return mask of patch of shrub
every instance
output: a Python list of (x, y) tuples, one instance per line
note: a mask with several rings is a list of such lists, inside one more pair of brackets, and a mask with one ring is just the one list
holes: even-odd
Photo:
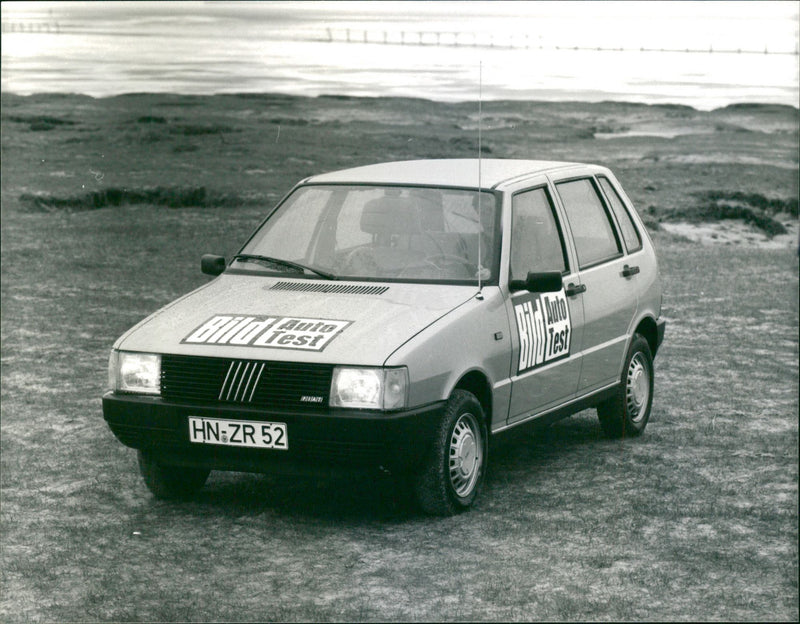
[(775, 235), (788, 233), (786, 228), (779, 222), (763, 211), (744, 205), (733, 205), (713, 202), (685, 209), (680, 209), (670, 212), (666, 217), (671, 220), (681, 219), (693, 222), (699, 222), (718, 221), (728, 219), (740, 219), (749, 224), (759, 228), (770, 237)]
[(45, 122), (34, 122), (29, 125), (29, 129), (32, 131), (47, 131), (55, 129), (58, 126)]
[(194, 136), (220, 134), (235, 132), (239, 131), (238, 129), (223, 125), (216, 124), (206, 125), (180, 124), (170, 128), (170, 133), (186, 136)]
[[(463, 153), (472, 154), (477, 150), (477, 141), (466, 137), (454, 137), (449, 140), (449, 145)], [(482, 142), (480, 150), (481, 154), (492, 154), (492, 148), (484, 142)]]
[(797, 115), (797, 109), (791, 105), (777, 104), (743, 103), (734, 103), (717, 110), (750, 113), (787, 113)]
[(659, 231), (662, 229), (660, 224), (657, 220), (650, 218), (642, 218), (643, 222), (647, 229), (652, 232), (655, 231)]
[(700, 201), (713, 203), (730, 202), (759, 209), (773, 214), (782, 213), (787, 213), (796, 217), (798, 216), (798, 199), (794, 198), (786, 199), (770, 198), (758, 193), (746, 193), (738, 191), (708, 190), (693, 193)]
[(290, 126), (306, 126), (310, 123), (308, 120), (300, 118), (274, 118), (270, 119), (269, 123), (274, 124)]
[(798, 217), (798, 200), (794, 198), (787, 199), (769, 198), (759, 193), (747, 193), (739, 191), (715, 190), (705, 190), (691, 194), (699, 200), (696, 205), (670, 211), (663, 218), (670, 220), (685, 220), (691, 222), (699, 222), (718, 221), (728, 219), (739, 219), (761, 230), (770, 237), (788, 232), (783, 224), (772, 217), (777, 214), (788, 214)]
[(69, 120), (51, 116), (37, 115), (39, 116), (20, 116), (10, 115), (3, 117), (10, 121), (20, 123), (28, 123), (30, 131), (48, 131), (60, 126), (71, 126), (76, 125), (76, 122)]
[(714, 126), (714, 132), (730, 132), (743, 134), (746, 133), (753, 133), (754, 131), (745, 127), (734, 124), (718, 122)]
[(137, 119), (137, 123), (146, 124), (152, 123), (159, 124), (163, 124), (167, 123), (167, 119), (161, 116), (157, 116), (145, 115), (147, 116), (142, 116)]
[(76, 122), (69, 120), (56, 117), (40, 115), (34, 116), (22, 116), (10, 115), (5, 118), (11, 121), (22, 123), (47, 123), (53, 125), (75, 125)]
[(293, 105), (304, 98), (301, 96), (295, 96), (286, 94), (272, 93), (233, 93), (219, 94), (215, 97), (225, 100), (229, 99), (251, 101), (267, 106), (280, 106)]
[(742, 206), (722, 204), (717, 204), (706, 208), (709, 218), (714, 220), (731, 219), (741, 219), (750, 224), (759, 228), (770, 236), (787, 233), (787, 231), (783, 225), (765, 213), (758, 211), (746, 206)]
[(606, 124), (602, 124), (600, 125), (593, 125), (588, 128), (588, 130), (593, 136), (598, 133), (603, 134), (619, 134), (627, 132), (631, 129), (629, 126), (622, 125), (618, 126), (613, 126)]
[(153, 205), (171, 208), (204, 207), (231, 207), (249, 205), (263, 201), (262, 197), (248, 196), (231, 193), (208, 192), (205, 187), (154, 187), (142, 189), (109, 188), (80, 195), (68, 196), (56, 196), (48, 194), (35, 194), (27, 193), (20, 195), (20, 202), (38, 210), (49, 211), (57, 210), (82, 211), (127, 205)]
[(690, 106), (677, 104), (655, 104), (652, 108), (664, 110), (667, 118), (685, 118), (692, 117), (696, 113), (695, 109)]

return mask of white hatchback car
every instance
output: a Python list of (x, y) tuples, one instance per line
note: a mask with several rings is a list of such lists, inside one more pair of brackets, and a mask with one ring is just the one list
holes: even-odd
[(491, 159), (410, 161), (378, 164), (314, 176), (298, 184), (269, 214), (229, 264), (220, 256), (203, 256), (201, 270), (217, 278), (152, 314), (117, 340), (110, 355), (109, 390), (103, 398), (104, 417), (119, 441), (137, 450), (144, 482), (158, 498), (186, 496), (203, 486), (210, 470), (316, 472), (344, 468), (410, 475), (420, 507), (433, 514), (451, 514), (472, 505), (488, 467), (488, 438), (528, 421), (549, 422), (595, 406), (604, 432), (610, 436), (638, 435), (648, 422), (653, 396), (653, 359), (664, 336), (657, 258), (644, 226), (611, 171), (599, 166), (573, 163)]

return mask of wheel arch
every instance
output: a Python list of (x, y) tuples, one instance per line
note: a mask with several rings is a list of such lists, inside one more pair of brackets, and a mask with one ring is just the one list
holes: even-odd
[(484, 424), (489, 431), (492, 418), (492, 391), (490, 382), (483, 372), (473, 370), (464, 374), (458, 381), (452, 390), (464, 390), (470, 392), (476, 397), (482, 408), (484, 413)]
[(651, 352), (651, 356), (655, 358), (658, 347), (658, 329), (655, 320), (651, 317), (648, 316), (640, 320), (633, 333), (638, 333), (644, 337), (648, 343)]

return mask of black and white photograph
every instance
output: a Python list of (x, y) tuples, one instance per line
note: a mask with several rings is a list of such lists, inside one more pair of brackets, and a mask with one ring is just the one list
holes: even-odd
[(783, 0), (53, 1), (1, 1), (0, 135), (0, 622), (407, 622), (798, 621), (798, 421), (800, 317), (800, 3)]

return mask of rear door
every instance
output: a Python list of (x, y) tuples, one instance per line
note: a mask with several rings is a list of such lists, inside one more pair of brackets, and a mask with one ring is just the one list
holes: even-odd
[(630, 274), (629, 262), (615, 218), (595, 176), (553, 181), (574, 241), (584, 313), (584, 325), (581, 344), (582, 362), (578, 387), (579, 396), (618, 381), (632, 324), (638, 305), (635, 274)]
[[(513, 338), (512, 343), (511, 400), (508, 423), (522, 420), (566, 402), (576, 394), (581, 365), (577, 345), (580, 345), (583, 320), (583, 307), (580, 298), (567, 296), (562, 288), (561, 292), (539, 293), (524, 291), (513, 292), (508, 301), (508, 311)], [(511, 239), (509, 259), (509, 279), (525, 279), (529, 272), (560, 271), (565, 285), (578, 283), (578, 275), (568, 256), (563, 228), (557, 216), (551, 192), (545, 183), (514, 193), (511, 200)]]

